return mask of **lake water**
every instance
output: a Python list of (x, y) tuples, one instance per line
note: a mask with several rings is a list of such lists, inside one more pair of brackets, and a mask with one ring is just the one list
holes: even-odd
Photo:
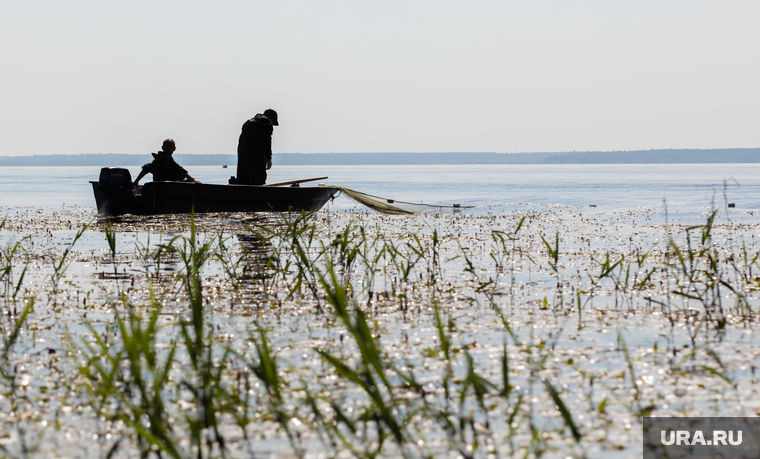
[[(714, 206), (723, 207), (727, 201), (736, 203), (736, 214), (741, 216), (760, 208), (760, 164), (686, 164), (640, 165), (627, 164), (623, 165), (498, 165), (366, 166), (275, 166), (270, 172), (268, 182), (274, 182), (308, 177), (329, 176), (323, 183), (342, 186), (400, 201), (477, 206), (471, 212), (477, 214), (494, 210), (507, 210), (519, 204), (556, 204), (574, 206), (596, 205), (598, 210), (609, 211), (627, 208), (660, 208), (665, 199), (669, 210), (698, 215)], [(94, 199), (89, 181), (98, 179), (100, 167), (6, 167), (0, 168), (0, 207), (31, 206), (45, 208), (56, 208), (62, 206), (94, 207)], [(225, 169), (220, 166), (188, 166), (189, 172), (204, 183), (226, 183), (229, 176), (235, 174), (235, 165)], [(344, 197), (339, 197), (332, 205), (337, 209), (347, 209), (358, 205)], [(130, 167), (133, 177), (139, 173), (139, 167)]]
[[(421, 396), (389, 370), (402, 414), (418, 410), (407, 431), (444, 457), (456, 457), (449, 429), (436, 414), (450, 403), (441, 383), (448, 366), (431, 304), (440, 306), (454, 347), (452, 387), (467, 398), (452, 425), (465, 429), (467, 419), (491, 423), (480, 434), (503, 458), (548, 448), (546, 457), (634, 458), (642, 455), (640, 411), (663, 416), (754, 416), (760, 413), (757, 346), (760, 305), (756, 234), (760, 218), (759, 164), (710, 165), (612, 165), (274, 166), (269, 182), (329, 175), (325, 182), (400, 201), (475, 206), (456, 213), (390, 216), (342, 211), (362, 208), (343, 196), (313, 217), (316, 240), (304, 232), (300, 243), (316, 272), (326, 272), (326, 259), (345, 264), (340, 283), (348, 286), (356, 305), (366, 305), (387, 368), (411, 368), (428, 393)], [(0, 261), (14, 262), (0, 286), (0, 327), (3, 331), (30, 297), (38, 301), (5, 367), (25, 393), (17, 409), (0, 377), (0, 431), (12, 433), (0, 439), (0, 450), (22, 457), (21, 436), (33, 437), (38, 451), (28, 457), (102, 457), (122, 437), (136, 439), (129, 426), (94, 415), (93, 402), (77, 377), (84, 360), (74, 351), (91, 352), (93, 330), (110, 337), (111, 349), (121, 349), (113, 312), (161, 306), (159, 357), (166, 358), (168, 343), (182, 335), (178, 327), (189, 315), (181, 258), (161, 245), (184, 249), (189, 226), (187, 216), (163, 216), (114, 222), (114, 252), (109, 248), (106, 223), (92, 220), (95, 209), (90, 181), (99, 179), (99, 167), (40, 167), (0, 167), (0, 218), (9, 217), (0, 232)], [(302, 261), (285, 232), (265, 243), (250, 234), (249, 223), (276, 232), (286, 227), (260, 215), (199, 216), (200, 240), (211, 244), (213, 253), (201, 270), (207, 322), (216, 329), (215, 354), (227, 346), (242, 353), (223, 375), (223, 388), (240, 391), (241, 378), (254, 384), (255, 401), (268, 396), (244, 362), (257, 356), (251, 346), (258, 330), (265, 330), (286, 377), (286, 400), (302, 400), (301, 380), (321, 399), (334, 401), (356, 419), (370, 400), (355, 384), (333, 372), (316, 351), (325, 348), (354, 365), (358, 354), (345, 324), (335, 318), (322, 290), (315, 293), (293, 280)], [(177, 438), (184, 439), (188, 394), (179, 381), (195, 380), (189, 355), (180, 343), (165, 391)], [(293, 454), (288, 438), (271, 425), (266, 402), (245, 407), (258, 458)], [(500, 382), (501, 356), (508, 343), (511, 392), (505, 398), (490, 389), (482, 409), (464, 377), (469, 366), (488, 381)], [(334, 451), (321, 440), (306, 404), (296, 405), (294, 428), (314, 458)], [(704, 249), (693, 263), (675, 264), (672, 246), (687, 248), (687, 226), (701, 223), (712, 208), (722, 209), (709, 238), (700, 240), (701, 228), (691, 229), (691, 247)], [(574, 442), (542, 379), (554, 384), (584, 437)], [(225, 183), (235, 168), (193, 167), (187, 169), (204, 183)], [(231, 437), (229, 457), (251, 457), (229, 417), (223, 427)], [(117, 457), (136, 457), (137, 444), (125, 440)], [(515, 334), (509, 338), (495, 311), (502, 311)], [(510, 409), (517, 413), (515, 434), (505, 422)], [(277, 270), (261, 268), (264, 258), (277, 261)], [(75, 242), (75, 232), (89, 221), (93, 225)], [(663, 199), (673, 225), (665, 225)], [(372, 443), (350, 436), (358, 448)], [(66, 248), (74, 246), (66, 264), (62, 262)], [(392, 446), (381, 457), (398, 457)], [(9, 294), (18, 285), (19, 302)], [(346, 231), (345, 252), (339, 236)], [(484, 448), (475, 457), (488, 457)]]

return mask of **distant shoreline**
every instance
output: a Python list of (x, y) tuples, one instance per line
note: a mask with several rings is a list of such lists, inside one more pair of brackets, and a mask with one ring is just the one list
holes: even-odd
[[(760, 163), (760, 148), (734, 148), (730, 149), (667, 149), (605, 152), (601, 151), (541, 153), (505, 153), (483, 152), (455, 153), (313, 153), (274, 153), (273, 163), (277, 165), (439, 165), (492, 164), (674, 164), (701, 163)], [(139, 166), (151, 160), (150, 154), (122, 154), (108, 153), (102, 154), (12, 156), (0, 156), (0, 167), (5, 166)], [(189, 155), (176, 154), (177, 163), (190, 166), (209, 165), (237, 165), (237, 155), (219, 154)]]

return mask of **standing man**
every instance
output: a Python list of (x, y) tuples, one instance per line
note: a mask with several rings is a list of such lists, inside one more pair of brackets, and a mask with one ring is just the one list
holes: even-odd
[(234, 184), (263, 185), (266, 181), (267, 175), (266, 171), (272, 167), (272, 142), (273, 126), (278, 126), (278, 116), (274, 109), (266, 109), (263, 114), (258, 114), (244, 123), (241, 134), (239, 138), (238, 151), (237, 177), (229, 182)]

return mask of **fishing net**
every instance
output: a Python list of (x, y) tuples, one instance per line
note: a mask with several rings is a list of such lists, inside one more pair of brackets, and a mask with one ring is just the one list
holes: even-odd
[(454, 209), (469, 208), (474, 206), (461, 206), (457, 204), (445, 206), (420, 203), (413, 203), (384, 198), (372, 195), (355, 190), (339, 186), (329, 185), (329, 187), (336, 188), (351, 199), (376, 211), (387, 214), (411, 214), (429, 212), (437, 212)]

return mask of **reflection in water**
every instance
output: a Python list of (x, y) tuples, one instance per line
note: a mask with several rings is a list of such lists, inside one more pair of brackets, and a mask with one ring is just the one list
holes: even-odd
[(236, 233), (247, 231), (248, 228), (258, 226), (274, 226), (280, 219), (280, 213), (262, 212), (260, 213), (206, 213), (193, 215), (189, 214), (167, 214), (142, 216), (129, 214), (120, 216), (108, 217), (98, 217), (97, 222), (103, 229), (110, 221), (115, 232), (149, 231), (153, 233), (163, 232), (161, 233), (176, 234), (189, 233), (191, 229), (191, 221), (194, 217), (196, 231), (203, 232)]
[(239, 224), (246, 229), (236, 232), (236, 238), (244, 253), (240, 260), (241, 266), (241, 271), (239, 283), (239, 294), (241, 302), (248, 305), (253, 304), (260, 305), (266, 302), (270, 294), (270, 290), (275, 281), (276, 272), (279, 262), (272, 245), (266, 237), (261, 235), (271, 233), (281, 222), (282, 214), (272, 213), (258, 213), (254, 214), (239, 214)]
[(271, 265), (273, 253), (273, 247), (269, 242), (263, 241), (256, 235), (252, 234), (237, 234), (236, 237), (245, 251), (245, 266), (248, 271), (256, 271), (260, 274), (252, 274), (252, 277), (261, 277), (267, 269)]
[[(236, 294), (238, 303), (250, 306), (258, 306), (267, 303), (272, 294), (272, 287), (276, 281), (280, 261), (269, 239), (271, 235), (276, 234), (283, 221), (283, 213), (228, 213), (151, 215), (147, 216), (129, 215), (98, 219), (96, 226), (104, 233), (108, 231), (109, 226), (114, 233), (136, 233), (136, 244), (142, 271), (157, 281), (166, 274), (181, 271), (182, 261), (178, 253), (172, 246), (181, 247), (183, 238), (189, 238), (194, 221), (196, 236), (199, 241), (211, 241)], [(235, 241), (231, 245), (225, 241)], [(234, 238), (226, 236), (233, 234)]]
[[(215, 238), (219, 235), (236, 234), (242, 253), (236, 261), (232, 262), (233, 254), (226, 254), (232, 266), (232, 271), (237, 271), (240, 282), (238, 286), (241, 301), (245, 301), (255, 292), (257, 296), (266, 295), (268, 281), (273, 275), (267, 267), (272, 265), (270, 261), (272, 250), (268, 243), (263, 243), (254, 233), (259, 230), (276, 226), (281, 217), (278, 213), (203, 213), (205, 214), (126, 215), (110, 217), (99, 217), (94, 227), (105, 233), (109, 229), (115, 233), (136, 233), (139, 261), (144, 272), (150, 277), (157, 280), (163, 275), (181, 270), (181, 259), (178, 253), (171, 248), (177, 238), (190, 236), (194, 222), (196, 235), (201, 239)], [(113, 273), (97, 273), (102, 277), (113, 278)], [(107, 264), (111, 262), (109, 252), (102, 261)]]
[(271, 213), (246, 214), (226, 215), (227, 222), (221, 231), (234, 232), (236, 240), (242, 253), (234, 255), (226, 251), (224, 247), (220, 247), (222, 256), (227, 258), (226, 269), (241, 304), (259, 306), (269, 298), (271, 289), (275, 281), (276, 271), (278, 263), (274, 248), (267, 238), (259, 235), (268, 233), (278, 226), (281, 218), (281, 214)]
[(240, 302), (246, 305), (260, 305), (268, 298), (271, 287), (274, 283), (276, 259), (272, 245), (255, 234), (251, 233), (240, 233), (235, 236), (243, 251), (242, 255), (238, 260), (238, 268), (234, 287), (237, 291)]

